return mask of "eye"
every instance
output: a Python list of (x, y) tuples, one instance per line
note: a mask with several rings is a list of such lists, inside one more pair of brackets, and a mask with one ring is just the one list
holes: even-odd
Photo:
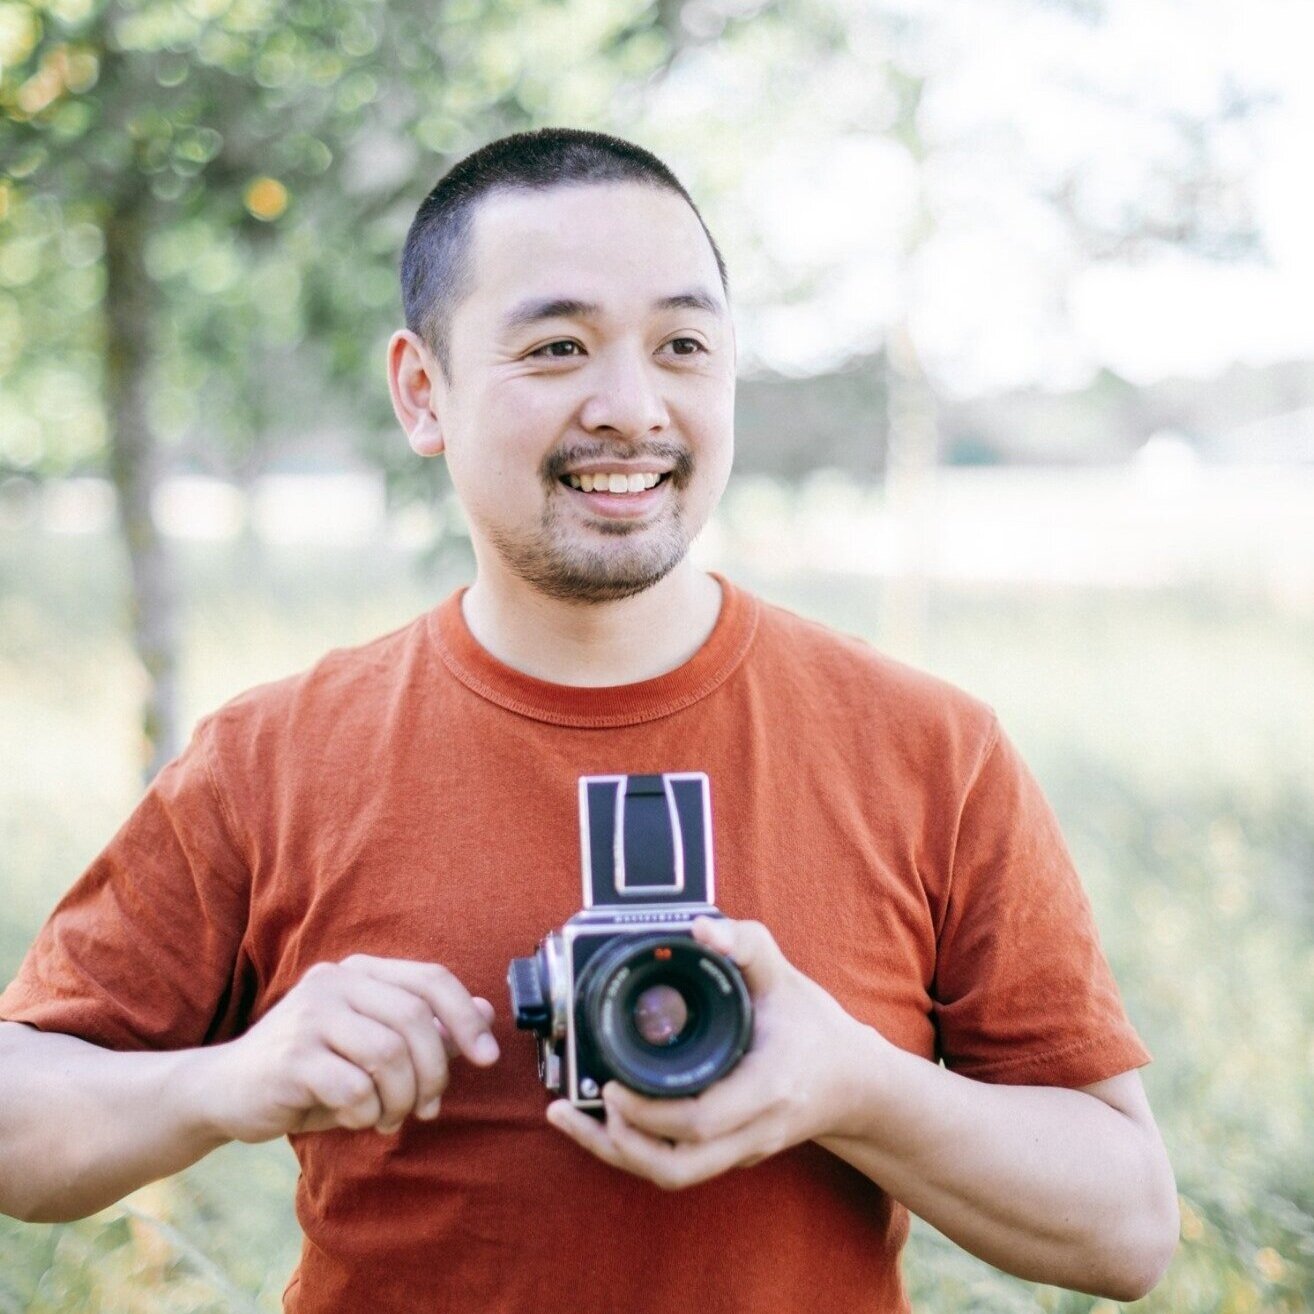
[(673, 350), (683, 344), (693, 350), (676, 350), (674, 354), (685, 356), (706, 352), (706, 347), (699, 341), (690, 337), (679, 337), (670, 341), (669, 345)]
[[(546, 344), (528, 354), (531, 358), (568, 359), (581, 352), (582, 348), (579, 343), (573, 340), (558, 340)], [(568, 353), (554, 351), (555, 348), (569, 348), (574, 349)]]

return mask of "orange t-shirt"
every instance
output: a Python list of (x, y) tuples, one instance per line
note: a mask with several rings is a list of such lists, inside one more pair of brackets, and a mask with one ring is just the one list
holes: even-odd
[(987, 707), (953, 687), (721, 581), (724, 605), (707, 643), (678, 670), (626, 687), (580, 688), (548, 684), (502, 665), (477, 644), (462, 619), (459, 592), (403, 628), (358, 648), (332, 651), (309, 671), (246, 692), (201, 721), (187, 750), (160, 773), (133, 814), (56, 908), (0, 1002), (0, 1015), (118, 1049), (188, 1047), (232, 1039), (265, 1013), (316, 962), (360, 952), (440, 962), (495, 1005), (502, 1060), (486, 1071), (458, 1061), (438, 1120), (409, 1120), (396, 1135), (341, 1131), (292, 1137), (302, 1170), (295, 1204), (306, 1242), (285, 1302), (291, 1312), (534, 1311), (563, 1304), (580, 1314), (818, 1310), (888, 1314), (908, 1308), (897, 1268), (909, 1216), (871, 1180), (812, 1142), (676, 1194), (600, 1163), (546, 1123), (533, 1039), (510, 1025), (506, 967), (581, 907), (577, 779), (582, 775), (703, 771), (710, 777), (717, 904), (731, 917), (763, 920), (793, 963), (898, 1046), (982, 1081), (1080, 1087), (1150, 1061), (1123, 1011), (1078, 879), (1049, 806)]

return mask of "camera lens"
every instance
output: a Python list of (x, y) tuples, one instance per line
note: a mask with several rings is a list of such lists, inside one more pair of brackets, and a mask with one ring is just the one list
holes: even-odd
[(576, 985), (576, 1018), (580, 1041), (592, 1050), (599, 1065), (631, 1088), (650, 1095), (675, 1097), (696, 1094), (730, 1071), (745, 1051), (751, 1034), (752, 1004), (740, 971), (729, 959), (698, 943), (688, 934), (673, 933), (619, 936), (587, 962)]
[(689, 1020), (690, 1010), (684, 997), (678, 989), (668, 984), (659, 984), (643, 990), (636, 998), (633, 1009), (633, 1020), (636, 1031), (645, 1042), (655, 1047), (667, 1046), (678, 1042)]

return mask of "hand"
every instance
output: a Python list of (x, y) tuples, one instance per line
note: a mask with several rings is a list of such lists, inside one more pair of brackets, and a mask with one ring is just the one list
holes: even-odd
[(748, 1166), (795, 1144), (842, 1131), (853, 1099), (848, 1065), (877, 1034), (848, 1015), (827, 991), (787, 962), (769, 931), (760, 922), (695, 919), (694, 939), (731, 957), (743, 971), (754, 1005), (754, 1032), (750, 1049), (732, 1072), (696, 1097), (679, 1099), (647, 1098), (611, 1080), (603, 1087), (606, 1125), (562, 1099), (547, 1107), (548, 1120), (602, 1160), (672, 1190), (694, 1185), (735, 1167)]
[(293, 1133), (345, 1128), (394, 1133), (411, 1113), (426, 1121), (436, 1116), (449, 1078), (449, 1060), (461, 1054), (482, 1067), (495, 1062), (500, 1051), (489, 1029), (495, 1011), (486, 999), (471, 996), (449, 970), (434, 964), (355, 954), (339, 963), (316, 963), (274, 1008), (241, 1038), (203, 1053), (212, 1065), (206, 1077), (211, 1122), (228, 1138), (254, 1143)]

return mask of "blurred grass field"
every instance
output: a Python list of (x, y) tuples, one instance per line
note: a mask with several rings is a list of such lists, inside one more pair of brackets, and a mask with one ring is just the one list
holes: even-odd
[[(1130, 1013), (1156, 1060), (1142, 1075), (1170, 1149), (1183, 1201), (1183, 1241), (1167, 1278), (1139, 1308), (1184, 1314), (1302, 1311), (1314, 1304), (1314, 1154), (1307, 1131), (1314, 1081), (1314, 613), (1205, 583), (1188, 589), (933, 588), (920, 650), (889, 649), (989, 700), (1045, 785), (1077, 858)], [(0, 979), (8, 979), (51, 906), (127, 815), (139, 793), (133, 751), (139, 675), (123, 629), (127, 574), (115, 539), (0, 532)], [(300, 1245), (291, 1203), (297, 1168), (286, 1146), (228, 1146), (186, 1172), (76, 1225), (24, 1226), (0, 1218), (0, 1312), (275, 1310)], [(370, 639), (433, 605), (469, 574), (462, 560), (424, 569), (394, 551), (272, 550), (242, 543), (187, 546), (182, 555), (186, 595), (182, 685), (185, 724), (248, 685), (304, 667), (329, 648)], [(918, 1224), (903, 1265), (917, 1311), (1108, 1311), (1111, 1303), (1008, 1279)], [(883, 585), (821, 574), (781, 576), (727, 561), (727, 572), (770, 599), (883, 645)]]

